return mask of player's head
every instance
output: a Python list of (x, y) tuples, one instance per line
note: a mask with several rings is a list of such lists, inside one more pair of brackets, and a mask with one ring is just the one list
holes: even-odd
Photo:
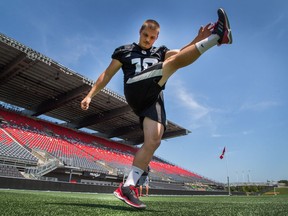
[(152, 47), (154, 43), (157, 39), (160, 31), (160, 26), (158, 22), (154, 20), (150, 19), (149, 19), (145, 21), (141, 27), (139, 33), (140, 33), (139, 46), (143, 49), (148, 49)]

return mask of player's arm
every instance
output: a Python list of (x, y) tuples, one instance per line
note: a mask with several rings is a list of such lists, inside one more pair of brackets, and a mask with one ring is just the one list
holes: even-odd
[(214, 26), (213, 24), (209, 23), (207, 25), (203, 27), (202, 25), (198, 31), (198, 34), (190, 43), (180, 49), (182, 50), (189, 46), (191, 46), (191, 45), (196, 43), (210, 36), (212, 33)]
[(198, 42), (206, 38), (211, 35), (211, 31), (213, 30), (214, 25), (210, 23), (205, 26), (201, 26), (198, 32), (198, 34), (190, 43), (183, 47), (179, 50), (180, 49), (171, 50), (167, 51), (165, 55), (165, 60), (174, 55), (178, 53), (182, 50), (189, 46)]
[(111, 62), (105, 71), (100, 75), (95, 83), (87, 95), (81, 102), (81, 107), (83, 110), (87, 110), (92, 99), (96, 94), (100, 92), (100, 90), (104, 88), (109, 82), (113, 76), (117, 73), (117, 71), (121, 68), (122, 64), (121, 62), (113, 58)]

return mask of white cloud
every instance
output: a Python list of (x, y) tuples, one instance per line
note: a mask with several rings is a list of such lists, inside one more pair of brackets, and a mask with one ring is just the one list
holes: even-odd
[(173, 101), (176, 102), (177, 105), (181, 105), (184, 109), (188, 110), (190, 116), (192, 116), (194, 120), (199, 120), (204, 118), (208, 116), (211, 111), (212, 110), (208, 107), (202, 104), (201, 103), (200, 101), (196, 99), (197, 96), (190, 91), (183, 83), (180, 79), (176, 79), (176, 77), (173, 77), (173, 82), (169, 83), (169, 86), (171, 86), (173, 90), (171, 94), (171, 92), (166, 92), (171, 95), (168, 97), (173, 97)]
[(245, 131), (237, 132), (223, 134), (217, 133), (212, 133), (212, 135), (210, 135), (214, 138), (218, 138), (229, 137), (243, 136), (241, 135), (246, 136), (247, 136), (254, 133), (254, 131), (252, 130), (243, 130)]
[(218, 138), (225, 137), (228, 135), (220, 134), (213, 133), (211, 136), (214, 138)]
[(181, 102), (187, 109), (191, 110), (192, 117), (193, 115), (195, 119), (199, 119), (203, 118), (209, 114), (210, 110), (209, 108), (202, 105), (195, 99), (192, 93), (188, 93), (188, 91), (186, 88), (185, 90), (183, 86), (177, 89), (177, 95)]
[[(67, 50), (65, 50), (65, 55), (62, 57), (65, 58), (65, 62), (72, 63), (78, 62), (80, 58), (87, 55), (87, 56), (92, 55), (90, 56), (94, 56), (96, 55), (95, 51), (99, 49), (94, 45), (96, 44), (95, 39), (87, 37), (88, 36), (79, 35), (75, 35), (72, 37), (67, 37), (64, 42), (64, 45)], [(66, 54), (69, 53), (68, 55)]]
[(260, 102), (253, 102), (255, 103), (249, 102), (245, 103), (240, 107), (240, 111), (261, 111), (269, 109), (273, 107), (279, 106), (280, 104), (278, 102), (274, 101), (264, 101)]
[[(278, 39), (282, 38), (284, 36), (287, 29), (285, 31), (285, 28), (280, 28), (283, 27), (281, 26), (286, 24), (286, 15), (283, 13), (279, 13), (278, 16), (273, 19), (270, 19), (268, 23), (266, 25), (267, 32), (270, 34), (273, 33), (276, 37)], [(274, 30), (277, 29), (276, 31)]]
[(242, 131), (242, 135), (246, 136), (247, 135), (254, 133), (254, 131), (252, 130), (248, 130), (246, 131)]
[(207, 127), (213, 129), (215, 126), (211, 118), (211, 113), (215, 111), (215, 110), (205, 105), (201, 101), (201, 99), (205, 100), (205, 97), (201, 96), (201, 97), (194, 94), (183, 84), (183, 82), (178, 79), (174, 79), (177, 77), (173, 77), (173, 82), (169, 83), (169, 87), (173, 87), (168, 90), (165, 93), (169, 95), (169, 99), (171, 104), (173, 108), (181, 106), (181, 108), (176, 110), (181, 110), (181, 112), (175, 115), (181, 115), (180, 119), (184, 119), (189, 128), (194, 129), (202, 127)]

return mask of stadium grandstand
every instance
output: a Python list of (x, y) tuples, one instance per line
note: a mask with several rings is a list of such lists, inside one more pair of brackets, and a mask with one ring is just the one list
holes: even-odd
[[(133, 113), (123, 97), (106, 88), (101, 91), (92, 102), (88, 111), (83, 112), (80, 107), (80, 102), (90, 89), (94, 82), (58, 63), (46, 56), (1, 33), (0, 36), (0, 179), (4, 178), (39, 181), (77, 183), (73, 185), (110, 186), (112, 192), (124, 178), (130, 168), (135, 153), (143, 141), (143, 134), (139, 126), (138, 117)], [(223, 192), (223, 185), (199, 174), (192, 172), (156, 156), (151, 160), (150, 188), (155, 190), (190, 191), (214, 191)], [(187, 135), (190, 131), (168, 120), (167, 129), (162, 139), (166, 139)]]

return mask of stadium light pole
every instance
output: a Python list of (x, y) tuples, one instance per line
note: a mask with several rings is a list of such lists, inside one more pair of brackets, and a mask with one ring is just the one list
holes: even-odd
[(250, 176), (250, 170), (248, 170), (248, 177), (247, 175), (248, 179), (248, 183), (252, 182), (251, 181)]
[(226, 157), (224, 158), (225, 160), (226, 165), (227, 179), (228, 194), (229, 196), (233, 195), (231, 194), (230, 183), (229, 179), (228, 164), (228, 158), (227, 160), (228, 155), (226, 152)]

